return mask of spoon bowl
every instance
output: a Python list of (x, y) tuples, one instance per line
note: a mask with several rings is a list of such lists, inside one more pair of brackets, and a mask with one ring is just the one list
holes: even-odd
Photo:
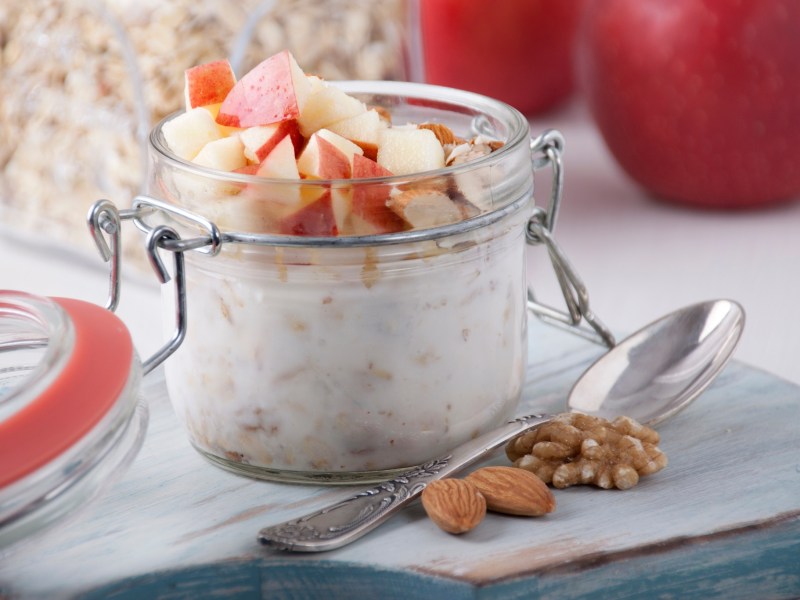
[(713, 300), (692, 305), (669, 314), (643, 328), (616, 345), (591, 365), (571, 388), (567, 403), (570, 410), (611, 419), (620, 415), (629, 416), (644, 424), (653, 426), (674, 415), (687, 406), (707, 388), (730, 359), (743, 331), (745, 320), (744, 311), (738, 303), (728, 300)]

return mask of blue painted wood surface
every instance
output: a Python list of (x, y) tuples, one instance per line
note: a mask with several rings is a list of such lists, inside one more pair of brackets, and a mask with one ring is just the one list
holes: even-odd
[[(130, 470), (83, 514), (0, 557), (0, 598), (350, 598), (727, 598), (800, 598), (800, 387), (735, 362), (695, 404), (659, 428), (670, 466), (625, 492), (580, 488), (556, 491), (558, 510), (542, 519), (527, 519), (490, 514), (476, 530), (456, 538), (431, 525), (418, 503), (352, 546), (320, 555), (289, 555), (258, 546), (255, 536), (260, 527), (300, 515), (352, 493), (352, 489), (288, 485), (251, 481), (211, 466), (189, 447), (171, 411), (159, 371), (142, 386), (153, 413), (146, 443)], [(573, 380), (602, 350), (534, 322), (528, 382), (519, 412), (560, 411)], [(504, 464), (502, 455), (486, 462)]]

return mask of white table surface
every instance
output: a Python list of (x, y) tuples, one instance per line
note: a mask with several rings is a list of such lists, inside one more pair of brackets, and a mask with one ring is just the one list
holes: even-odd
[[(800, 383), (800, 324), (795, 313), (800, 297), (800, 200), (767, 209), (729, 212), (697, 210), (656, 201), (624, 175), (605, 148), (583, 105), (578, 100), (563, 109), (531, 120), (533, 135), (551, 127), (561, 130), (567, 141), (565, 157), (566, 178), (565, 195), (556, 230), (557, 239), (588, 286), (594, 310), (615, 333), (629, 333), (674, 308), (709, 298), (725, 297), (739, 301), (747, 312), (747, 327), (735, 358), (796, 383)], [(0, 287), (50, 295), (70, 296), (103, 303), (106, 296), (106, 271), (99, 258), (92, 260), (41, 248), (38, 244), (21, 243), (21, 237), (0, 232)], [(118, 312), (132, 331), (141, 355), (146, 356), (160, 345), (161, 327), (157, 284), (142, 276), (124, 281), (122, 303)], [(532, 249), (529, 271), (541, 298), (559, 306), (561, 302), (544, 249)], [(547, 175), (537, 176), (537, 201), (546, 204), (549, 183)]]

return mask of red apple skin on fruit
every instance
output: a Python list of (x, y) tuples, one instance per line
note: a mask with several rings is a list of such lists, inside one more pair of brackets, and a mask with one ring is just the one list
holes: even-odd
[(249, 175), (257, 175), (260, 164), (249, 164), (244, 166), (237, 168), (232, 171), (235, 173)]
[(746, 208), (790, 199), (800, 195), (800, 3), (796, 0), (597, 0), (588, 5), (581, 28), (577, 59), (580, 82), (592, 113), (608, 147), (626, 172), (644, 187), (664, 199), (705, 207)]
[(526, 114), (534, 114), (552, 108), (570, 96), (574, 88), (573, 57), (573, 42), (585, 0), (500, 0), (489, 4), (472, 0), (423, 0), (419, 5), (425, 82), (477, 92), (505, 101)]
[(305, 205), (282, 219), (279, 224), (279, 233), (287, 235), (306, 236), (322, 236), (326, 237), (339, 235), (333, 210), (331, 193), (329, 189), (324, 191), (319, 198)]
[[(377, 233), (387, 233), (405, 230), (405, 221), (387, 206), (387, 201), (390, 196), (391, 186), (383, 183), (364, 183), (353, 185), (352, 200), (352, 213), (374, 227)], [(372, 160), (360, 155), (354, 155), (353, 168), (353, 179), (392, 177), (392, 173)]]
[(228, 60), (220, 60), (191, 67), (185, 71), (185, 89), (186, 111), (193, 109), (191, 108), (206, 106), (223, 102), (226, 97), (236, 82), (234, 73)]
[(216, 120), (220, 125), (243, 128), (270, 124), (298, 117), (310, 89), (310, 84), (299, 68), (293, 56), (286, 50), (266, 59), (241, 78), (226, 97), (221, 106)]
[(294, 148), (295, 158), (299, 155), (305, 143), (305, 140), (300, 133), (299, 128), (295, 119), (290, 119), (277, 123), (265, 126), (272, 129), (270, 137), (266, 139), (262, 145), (255, 150), (255, 156), (259, 162), (263, 161), (265, 158), (284, 137), (289, 136), (292, 142)]
[(303, 178), (316, 179), (347, 179), (351, 177), (352, 171), (348, 157), (332, 143), (315, 132), (298, 159), (298, 168)]

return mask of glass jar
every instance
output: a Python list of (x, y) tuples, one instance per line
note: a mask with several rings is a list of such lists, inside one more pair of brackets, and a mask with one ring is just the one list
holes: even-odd
[[(187, 329), (181, 348), (166, 362), (166, 378), (170, 399), (194, 446), (214, 463), (252, 476), (297, 481), (376, 480), (436, 456), (506, 421), (513, 413), (520, 395), (526, 364), (525, 224), (531, 213), (533, 184), (528, 123), (519, 112), (500, 102), (467, 92), (399, 82), (353, 82), (336, 84), (368, 104), (389, 109), (394, 123), (439, 121), (466, 138), (480, 133), (505, 142), (501, 149), (467, 164), (409, 176), (333, 181), (286, 181), (210, 170), (182, 160), (169, 151), (159, 124), (151, 134), (151, 194), (162, 198), (175, 226), (209, 220), (224, 233), (212, 252), (185, 252)], [(281, 235), (293, 217), (282, 212), (280, 198), (300, 193), (305, 207), (351, 201), (354, 195), (379, 188), (427, 190), (457, 187), (473, 211), (461, 221), (431, 228), (394, 233), (329, 237), (317, 231), (294, 231), (306, 235)], [(165, 314), (173, 315), (173, 296), (165, 295)]]
[(0, 553), (8, 546), (52, 526), (85, 505), (119, 474), (135, 455), (144, 439), (148, 412), (138, 395), (141, 369), (127, 329), (114, 314), (97, 306), (77, 300), (45, 298), (19, 292), (0, 291)]

